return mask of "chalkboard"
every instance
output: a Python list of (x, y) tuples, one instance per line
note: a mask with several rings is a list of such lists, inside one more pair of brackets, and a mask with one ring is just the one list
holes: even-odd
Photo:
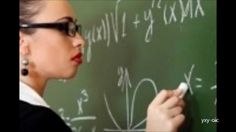
[(79, 68), (76, 77), (71, 80), (67, 80), (61, 79), (50, 82), (45, 93), (45, 99), (50, 105), (72, 129), (75, 132), (98, 132), (105, 131), (110, 132), (133, 131), (145, 131), (146, 113), (148, 105), (161, 89), (174, 89), (178, 86), (180, 82), (186, 82), (190, 89), (185, 97), (186, 105), (185, 114), (187, 119), (180, 131), (187, 132), (215, 132), (218, 120), (216, 116), (216, 108), (217, 104), (216, 91), (217, 87), (216, 82), (216, 70), (217, 66), (216, 51), (216, 0), (71, 0), (70, 2), (76, 13), (78, 18), (78, 22), (82, 24), (83, 28), (83, 33), (86, 43), (84, 50), (83, 64)]

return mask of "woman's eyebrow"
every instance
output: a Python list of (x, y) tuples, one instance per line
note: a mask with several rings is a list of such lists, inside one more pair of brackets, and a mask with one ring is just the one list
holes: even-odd
[(65, 17), (60, 18), (55, 21), (68, 20), (70, 22), (72, 22), (76, 20), (77, 19), (73, 19), (73, 18), (69, 16), (65, 16)]

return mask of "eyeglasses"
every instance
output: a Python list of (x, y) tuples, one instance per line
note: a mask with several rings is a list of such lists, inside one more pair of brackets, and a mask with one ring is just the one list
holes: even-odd
[(21, 24), (19, 25), (21, 29), (22, 28), (26, 29), (29, 28), (54, 28), (59, 30), (63, 32), (69, 36), (73, 37), (75, 36), (77, 32), (81, 35), (82, 35), (82, 26), (80, 24), (76, 24), (76, 22), (68, 21), (70, 22), (66, 22), (50, 23), (35, 23)]

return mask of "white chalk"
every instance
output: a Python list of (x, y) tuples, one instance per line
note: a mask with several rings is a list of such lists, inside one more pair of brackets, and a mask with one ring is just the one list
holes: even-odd
[(178, 89), (180, 89), (182, 91), (179, 97), (182, 98), (184, 97), (188, 89), (188, 87), (186, 83), (183, 82), (182, 81), (178, 87)]

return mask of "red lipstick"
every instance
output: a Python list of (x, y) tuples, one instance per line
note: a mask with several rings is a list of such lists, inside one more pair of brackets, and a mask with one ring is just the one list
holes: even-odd
[(81, 64), (82, 62), (82, 53), (77, 53), (76, 55), (71, 58), (71, 60), (76, 62), (77, 64)]

